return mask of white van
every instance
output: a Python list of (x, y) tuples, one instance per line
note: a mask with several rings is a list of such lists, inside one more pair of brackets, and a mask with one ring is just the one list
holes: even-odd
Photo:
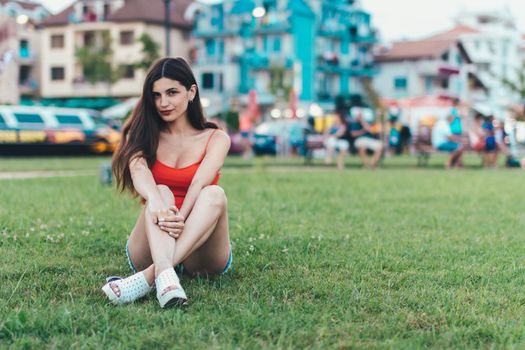
[(7, 146), (47, 145), (45, 146), (86, 148), (97, 153), (112, 152), (120, 141), (120, 134), (111, 128), (99, 118), (96, 111), (85, 109), (32, 106), (14, 106), (0, 105), (0, 145)]

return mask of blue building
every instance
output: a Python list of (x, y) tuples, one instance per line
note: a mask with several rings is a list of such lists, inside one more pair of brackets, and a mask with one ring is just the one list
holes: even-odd
[(360, 8), (356, 0), (226, 0), (218, 4), (202, 6), (195, 17), (193, 65), (203, 96), (208, 98), (212, 104), (222, 104), (220, 108), (227, 108), (230, 98), (246, 96), (250, 90), (256, 90), (261, 104), (272, 104), (279, 101), (288, 101), (292, 89), (301, 104), (320, 102), (332, 104), (337, 96), (359, 95), (363, 93), (360, 78), (373, 76), (371, 45), (376, 41), (375, 33), (371, 26), (371, 16)]

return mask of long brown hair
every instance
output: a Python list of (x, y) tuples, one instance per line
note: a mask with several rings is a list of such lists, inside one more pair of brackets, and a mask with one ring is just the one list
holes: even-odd
[[(160, 132), (167, 127), (167, 123), (160, 117), (156, 108), (153, 93), (153, 83), (163, 77), (178, 81), (188, 90), (197, 83), (189, 64), (182, 58), (162, 58), (158, 60), (149, 68), (143, 87), (142, 95), (129, 118), (123, 128), (121, 140), (112, 160), (112, 169), (116, 179), (117, 187), (120, 191), (129, 190), (132, 194), (137, 195), (133, 186), (129, 164), (134, 158), (143, 157), (151, 169), (156, 160), (156, 152), (158, 147)], [(203, 112), (199, 94), (199, 89), (197, 88), (193, 102), (188, 104), (187, 111), (188, 122), (197, 130), (203, 130), (207, 128), (218, 128), (215, 124), (207, 121)]]

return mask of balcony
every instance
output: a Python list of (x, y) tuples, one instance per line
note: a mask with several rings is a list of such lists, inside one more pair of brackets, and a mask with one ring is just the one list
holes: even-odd
[(237, 36), (240, 34), (242, 22), (240, 18), (236, 17), (232, 17), (223, 23), (221, 17), (212, 18), (202, 17), (198, 18), (194, 29), (192, 35), (199, 38), (208, 37), (216, 37)]
[(257, 21), (254, 29), (254, 33), (259, 34), (278, 33), (289, 32), (292, 28), (290, 23), (288, 20), (288, 14), (279, 12), (270, 12)]
[(21, 94), (24, 95), (32, 95), (37, 93), (39, 87), (38, 82), (34, 79), (31, 78), (27, 79), (23, 82), (19, 84), (19, 89)]
[(361, 43), (374, 44), (378, 42), (377, 38), (375, 34), (371, 33), (372, 34), (361, 35), (357, 34), (353, 35), (350, 35), (350, 42), (355, 43)]
[(224, 28), (220, 30), (216, 28), (212, 27), (208, 27), (204, 28), (199, 28), (193, 31), (193, 36), (197, 38), (219, 37), (238, 36), (240, 32), (240, 27), (234, 27)]
[(347, 56), (339, 56), (335, 54), (331, 53), (326, 53), (323, 55), (318, 56), (317, 64), (318, 70), (329, 73), (334, 74), (347, 74), (350, 76), (359, 76), (370, 77), (374, 76), (377, 72), (372, 63), (362, 63), (357, 59), (351, 59)]
[(23, 63), (33, 63), (35, 62), (37, 58), (37, 54), (29, 49), (24, 47), (21, 47), (19, 50), (19, 58), (22, 64)]
[(264, 70), (269, 69), (272, 67), (283, 67), (290, 70), (293, 66), (293, 60), (290, 58), (284, 55), (258, 54), (252, 53), (250, 54), (246, 54), (241, 58), (247, 59), (248, 66), (252, 69), (259, 70)]
[(346, 35), (347, 31), (347, 27), (345, 25), (338, 22), (334, 20), (329, 20), (325, 22), (324, 22), (319, 26), (318, 30), (318, 34), (319, 36), (330, 37), (342, 38)]

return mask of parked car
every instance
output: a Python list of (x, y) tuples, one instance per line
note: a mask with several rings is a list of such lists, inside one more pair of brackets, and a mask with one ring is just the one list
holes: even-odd
[(88, 151), (96, 153), (113, 152), (120, 141), (120, 133), (112, 128), (101, 119), (97, 111), (82, 109), (30, 106), (0, 106), (0, 146), (2, 150), (16, 149), (37, 150), (52, 150), (57, 149), (79, 151)]
[(256, 155), (268, 154), (273, 155), (290, 152), (293, 148), (301, 152), (304, 147), (306, 126), (302, 121), (294, 120), (277, 120), (273, 121), (265, 122), (256, 127), (254, 134), (254, 139), (253, 150)]

